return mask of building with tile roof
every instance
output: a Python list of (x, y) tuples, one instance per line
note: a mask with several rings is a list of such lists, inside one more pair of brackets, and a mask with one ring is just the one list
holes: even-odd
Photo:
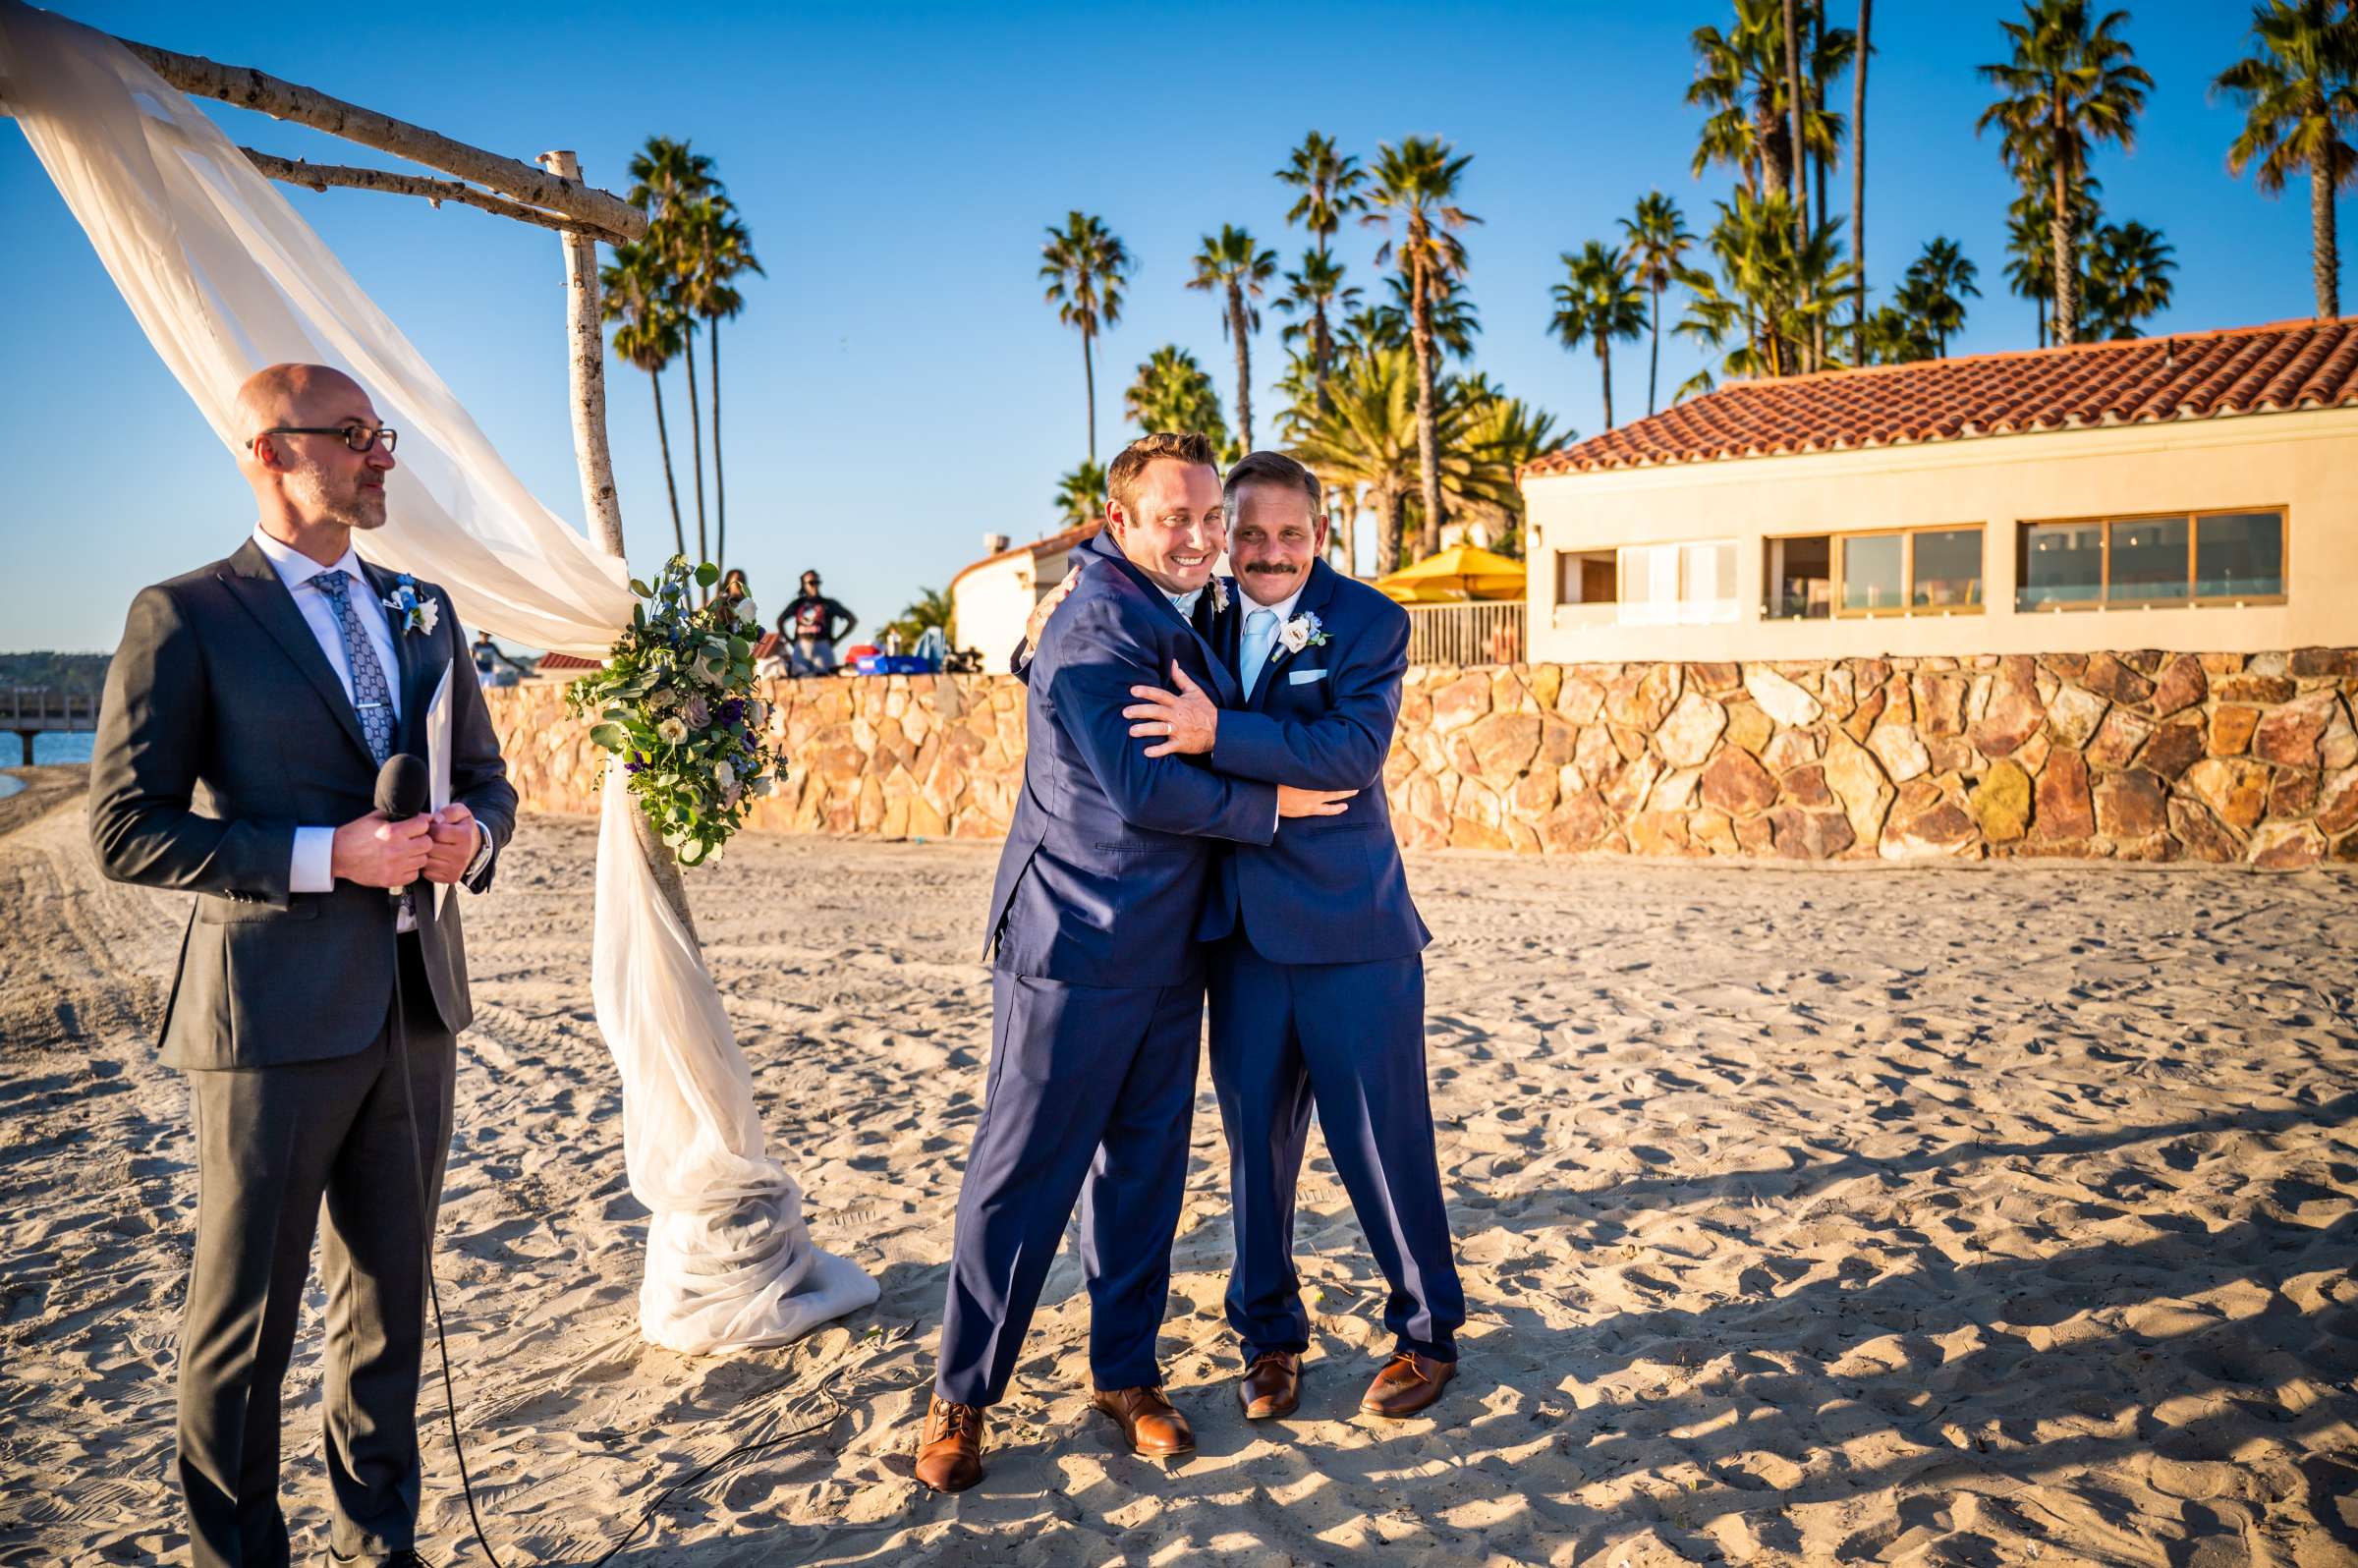
[(2257, 651), (2358, 642), (2358, 316), (1963, 358), (1731, 385), (1535, 460), (1524, 472), (1531, 561), (1530, 658), (1542, 661), (1706, 660), (2103, 650)]
[(1011, 653), (1023, 636), (1030, 614), (1040, 598), (1062, 581), (1071, 551), (1095, 536), (1103, 524), (1095, 520), (1011, 548), (1002, 534), (986, 540), (991, 553), (960, 570), (948, 586), (957, 631), (957, 646), (979, 650), (986, 673), (1007, 673)]

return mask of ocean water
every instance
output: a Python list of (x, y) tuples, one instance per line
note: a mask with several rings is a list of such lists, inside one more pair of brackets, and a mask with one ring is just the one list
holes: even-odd
[[(33, 765), (89, 762), (95, 734), (87, 732), (43, 732), (34, 737)], [(13, 733), (0, 733), (0, 766), (11, 767), (21, 765), (22, 744)], [(0, 774), (0, 800), (17, 793), (26, 786), (21, 779)]]

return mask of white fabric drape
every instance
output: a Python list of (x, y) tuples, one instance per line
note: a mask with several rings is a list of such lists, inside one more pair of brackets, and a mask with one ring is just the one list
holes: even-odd
[[(607, 557), (529, 493), (437, 375), (277, 191), (190, 101), (110, 37), (12, 0), (0, 0), (0, 92), (153, 346), (224, 443), (235, 450), (234, 393), (253, 369), (286, 360), (333, 364), (356, 377), (402, 438), (388, 489), (388, 525), (364, 541), (367, 558), (444, 587), (466, 623), (533, 646), (601, 655), (632, 612), (625, 563)], [(815, 1250), (802, 1220), (800, 1187), (768, 1153), (753, 1103), (750, 1072), (699, 951), (664, 901), (635, 840), (618, 769), (608, 777), (599, 838), (592, 977), (595, 1013), (624, 1084), (626, 1160), (633, 1194), (652, 1211), (641, 1321), (649, 1340), (693, 1354), (782, 1342), (877, 1299), (877, 1285), (853, 1264)], [(551, 303), (551, 347), (557, 353), (562, 312)]]

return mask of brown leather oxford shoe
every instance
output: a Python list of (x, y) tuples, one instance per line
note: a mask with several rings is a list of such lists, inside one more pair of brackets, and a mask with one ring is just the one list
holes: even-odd
[(1164, 1458), (1193, 1452), (1196, 1445), (1190, 1426), (1182, 1414), (1169, 1401), (1158, 1386), (1107, 1390), (1099, 1389), (1093, 1392), (1093, 1406), (1116, 1420), (1134, 1452), (1143, 1457)]
[(1295, 1353), (1269, 1352), (1255, 1358), (1242, 1376), (1237, 1390), (1247, 1420), (1265, 1420), (1292, 1414), (1299, 1404), (1302, 1358)]
[(1454, 1374), (1455, 1363), (1435, 1360), (1411, 1351), (1396, 1352), (1377, 1372), (1361, 1404), (1361, 1411), (1389, 1419), (1402, 1419), (1422, 1411), (1437, 1400), (1443, 1387)]
[(931, 1398), (920, 1441), (915, 1469), (916, 1478), (935, 1491), (952, 1492), (969, 1488), (983, 1477), (981, 1459), (983, 1414), (977, 1406), (946, 1402), (936, 1395)]

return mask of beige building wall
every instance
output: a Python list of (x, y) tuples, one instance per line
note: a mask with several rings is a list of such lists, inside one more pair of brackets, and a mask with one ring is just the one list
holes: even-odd
[(1023, 634), (1030, 615), (1039, 598), (1063, 579), (1070, 550), (1060, 549), (1037, 555), (1028, 549), (1017, 549), (965, 570), (952, 584), (951, 594), (957, 627), (958, 647), (978, 649), (982, 656), (982, 670), (994, 674), (1007, 674), (1009, 656)]
[[(1790, 659), (2101, 651), (2123, 648), (2252, 651), (2358, 644), (2358, 409), (2337, 409), (1958, 440), (1844, 452), (1756, 458), (1527, 478), (1531, 537), (1530, 658), (1536, 662)], [(2244, 606), (2189, 605), (2016, 611), (2018, 523), (2264, 507), (2285, 509), (2284, 601)], [(1773, 621), (1765, 617), (1765, 539), (1775, 535), (1973, 523), (1984, 527), (1983, 609)], [(1632, 606), (1558, 604), (1557, 552), (1708, 540), (1735, 540), (1734, 594), (1717, 625), (1631, 625)]]

